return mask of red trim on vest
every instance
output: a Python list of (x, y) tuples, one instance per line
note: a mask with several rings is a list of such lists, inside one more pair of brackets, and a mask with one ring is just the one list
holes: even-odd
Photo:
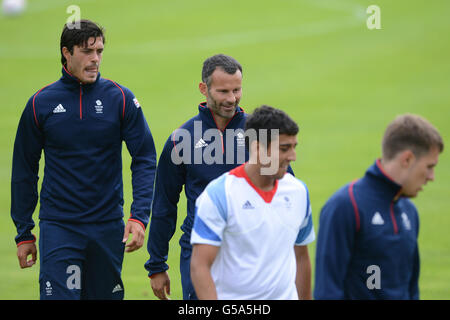
[(253, 184), (253, 183), (248, 176), (244, 168), (245, 164), (242, 164), (229, 172), (229, 174), (233, 175), (240, 178), (244, 178), (247, 182), (262, 198), (266, 203), (270, 203), (272, 200), (277, 190), (278, 186), (278, 180), (275, 180), (275, 184), (272, 190), (268, 191), (266, 191), (262, 190)]

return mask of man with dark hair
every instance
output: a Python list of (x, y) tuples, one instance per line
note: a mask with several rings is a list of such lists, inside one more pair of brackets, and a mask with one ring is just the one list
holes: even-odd
[(72, 28), (65, 24), (60, 38), (60, 42), (61, 64), (66, 67), (67, 60), (63, 52), (65, 47), (73, 56), (75, 46), (88, 47), (89, 45), (88, 41), (91, 37), (94, 45), (98, 38), (102, 38), (102, 44), (105, 45), (106, 43), (106, 39), (104, 33), (104, 29), (100, 26), (93, 22), (88, 20), (78, 20), (79, 27)]
[(415, 197), (426, 183), (434, 180), (434, 169), (438, 162), (439, 155), (444, 147), (442, 138), (436, 129), (426, 120), (419, 116), (407, 114), (399, 116), (389, 124), (385, 132), (382, 143), (382, 156), (367, 171), (364, 177), (341, 188), (328, 200), (321, 211), (316, 254), (316, 271), (314, 295), (316, 299), (419, 299), (419, 289), (418, 285), (420, 264), (417, 239), (419, 230), (419, 219), (417, 209), (409, 198)]
[[(102, 28), (88, 20), (80, 20), (79, 28), (71, 29), (65, 24), (61, 38), (62, 77), (57, 81), (39, 90), (29, 99), (19, 123), (14, 147), (11, 189), (11, 215), (18, 232), (16, 239), (20, 268), (31, 267), (36, 261), (36, 237), (30, 232), (34, 227), (32, 216), (38, 200), (37, 184), (40, 157), (43, 149), (45, 156), (44, 176), (40, 196), (40, 293), (41, 299), (124, 299), (124, 289), (121, 276), (124, 251), (133, 252), (142, 246), (151, 206), (156, 165), (156, 152), (152, 136), (139, 103), (131, 91), (113, 81), (101, 77), (99, 71), (105, 40)], [(125, 227), (123, 219), (122, 142), (124, 140), (132, 158), (131, 170), (132, 174), (133, 198), (130, 217)], [(133, 239), (128, 242), (130, 233)]]
[(217, 54), (217, 55), (210, 57), (204, 61), (202, 71), (202, 82), (206, 84), (208, 88), (211, 84), (213, 71), (214, 72), (218, 66), (224, 71), (229, 74), (235, 74), (238, 69), (242, 75), (242, 67), (239, 62), (232, 57), (221, 54)]
[[(170, 280), (167, 271), (169, 267), (166, 262), (168, 257), (169, 242), (175, 231), (177, 216), (177, 207), (181, 191), (184, 185), (187, 202), (187, 215), (181, 228), (183, 232), (179, 243), (181, 247), (180, 268), (184, 299), (197, 299), (190, 278), (190, 257), (191, 253), (190, 236), (194, 218), (195, 201), (210, 181), (244, 162), (247, 157), (245, 146), (239, 147), (240, 138), (235, 134), (235, 130), (240, 128), (243, 132), (246, 115), (239, 105), (242, 93), (242, 67), (234, 58), (221, 54), (207, 58), (203, 65), (202, 74), (202, 81), (199, 85), (200, 93), (206, 97), (206, 101), (198, 106), (199, 114), (189, 120), (171, 134), (165, 144), (158, 163), (148, 242), (148, 250), (150, 257), (145, 266), (149, 273), (154, 294), (161, 299), (168, 299), (166, 294), (170, 294)], [(213, 151), (214, 161), (207, 161), (206, 152), (214, 145), (219, 145)], [(233, 161), (229, 161), (227, 154), (233, 156)], [(187, 147), (183, 150), (182, 145), (188, 143)], [(181, 157), (183, 161), (176, 161)], [(195, 156), (199, 154), (201, 159)]]
[[(196, 201), (196, 213), (191, 238), (192, 245), (191, 274), (196, 293), (200, 299), (227, 299), (250, 300), (273, 299), (311, 299), (311, 266), (306, 245), (315, 239), (308, 190), (305, 184), (287, 172), (290, 162), (296, 159), (298, 125), (282, 111), (268, 106), (262, 106), (249, 116), (246, 123), (246, 133), (253, 131), (249, 140), (250, 158), (248, 162), (222, 175), (210, 183)], [(263, 173), (273, 162), (277, 164), (276, 169), (269, 173)], [(263, 155), (270, 160), (266, 163), (262, 162)]]

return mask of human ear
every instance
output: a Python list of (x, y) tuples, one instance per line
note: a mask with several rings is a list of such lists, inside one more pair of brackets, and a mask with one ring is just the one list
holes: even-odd
[(208, 89), (206, 83), (202, 82), (200, 82), (199, 85), (199, 89), (202, 94), (202, 95), (207, 96), (207, 91)]
[(72, 55), (68, 49), (67, 47), (63, 47), (62, 49), (62, 53), (67, 62), (68, 64), (70, 60), (72, 56)]
[(400, 160), (401, 166), (405, 168), (409, 168), (416, 158), (414, 154), (411, 150), (404, 150), (400, 155)]

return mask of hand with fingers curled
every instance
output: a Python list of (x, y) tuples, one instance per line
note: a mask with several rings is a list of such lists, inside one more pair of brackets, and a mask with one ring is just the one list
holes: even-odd
[(145, 235), (145, 230), (143, 226), (138, 222), (134, 220), (128, 220), (128, 221), (125, 227), (124, 235), (122, 243), (127, 243), (129, 239), (129, 236), (131, 233), (132, 237), (131, 241), (127, 244), (124, 246), (126, 247), (125, 252), (132, 252), (137, 250), (143, 246)]
[(152, 275), (150, 280), (152, 289), (155, 296), (159, 298), (161, 300), (170, 300), (169, 296), (170, 294), (170, 279), (168, 274), (166, 270), (163, 272), (157, 273)]
[[(35, 243), (23, 243), (18, 246), (17, 252), (17, 256), (19, 260), (19, 264), (22, 269), (31, 267), (36, 263), (37, 259), (37, 249)], [(31, 255), (31, 259), (27, 260), (29, 255)]]

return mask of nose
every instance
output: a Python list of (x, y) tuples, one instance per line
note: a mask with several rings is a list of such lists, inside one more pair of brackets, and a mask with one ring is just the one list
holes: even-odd
[(101, 58), (101, 53), (96, 52), (94, 51), (91, 57), (91, 61), (96, 63), (97, 64), (98, 64)]
[(231, 104), (234, 104), (237, 100), (237, 99), (236, 95), (232, 92), (230, 92), (227, 96), (227, 102)]
[(287, 160), (289, 161), (289, 162), (297, 160), (296, 159), (296, 153), (295, 149), (292, 149), (288, 156)]
[(429, 174), (427, 178), (428, 181), (434, 181), (435, 177), (434, 172), (434, 170), (432, 169)]

